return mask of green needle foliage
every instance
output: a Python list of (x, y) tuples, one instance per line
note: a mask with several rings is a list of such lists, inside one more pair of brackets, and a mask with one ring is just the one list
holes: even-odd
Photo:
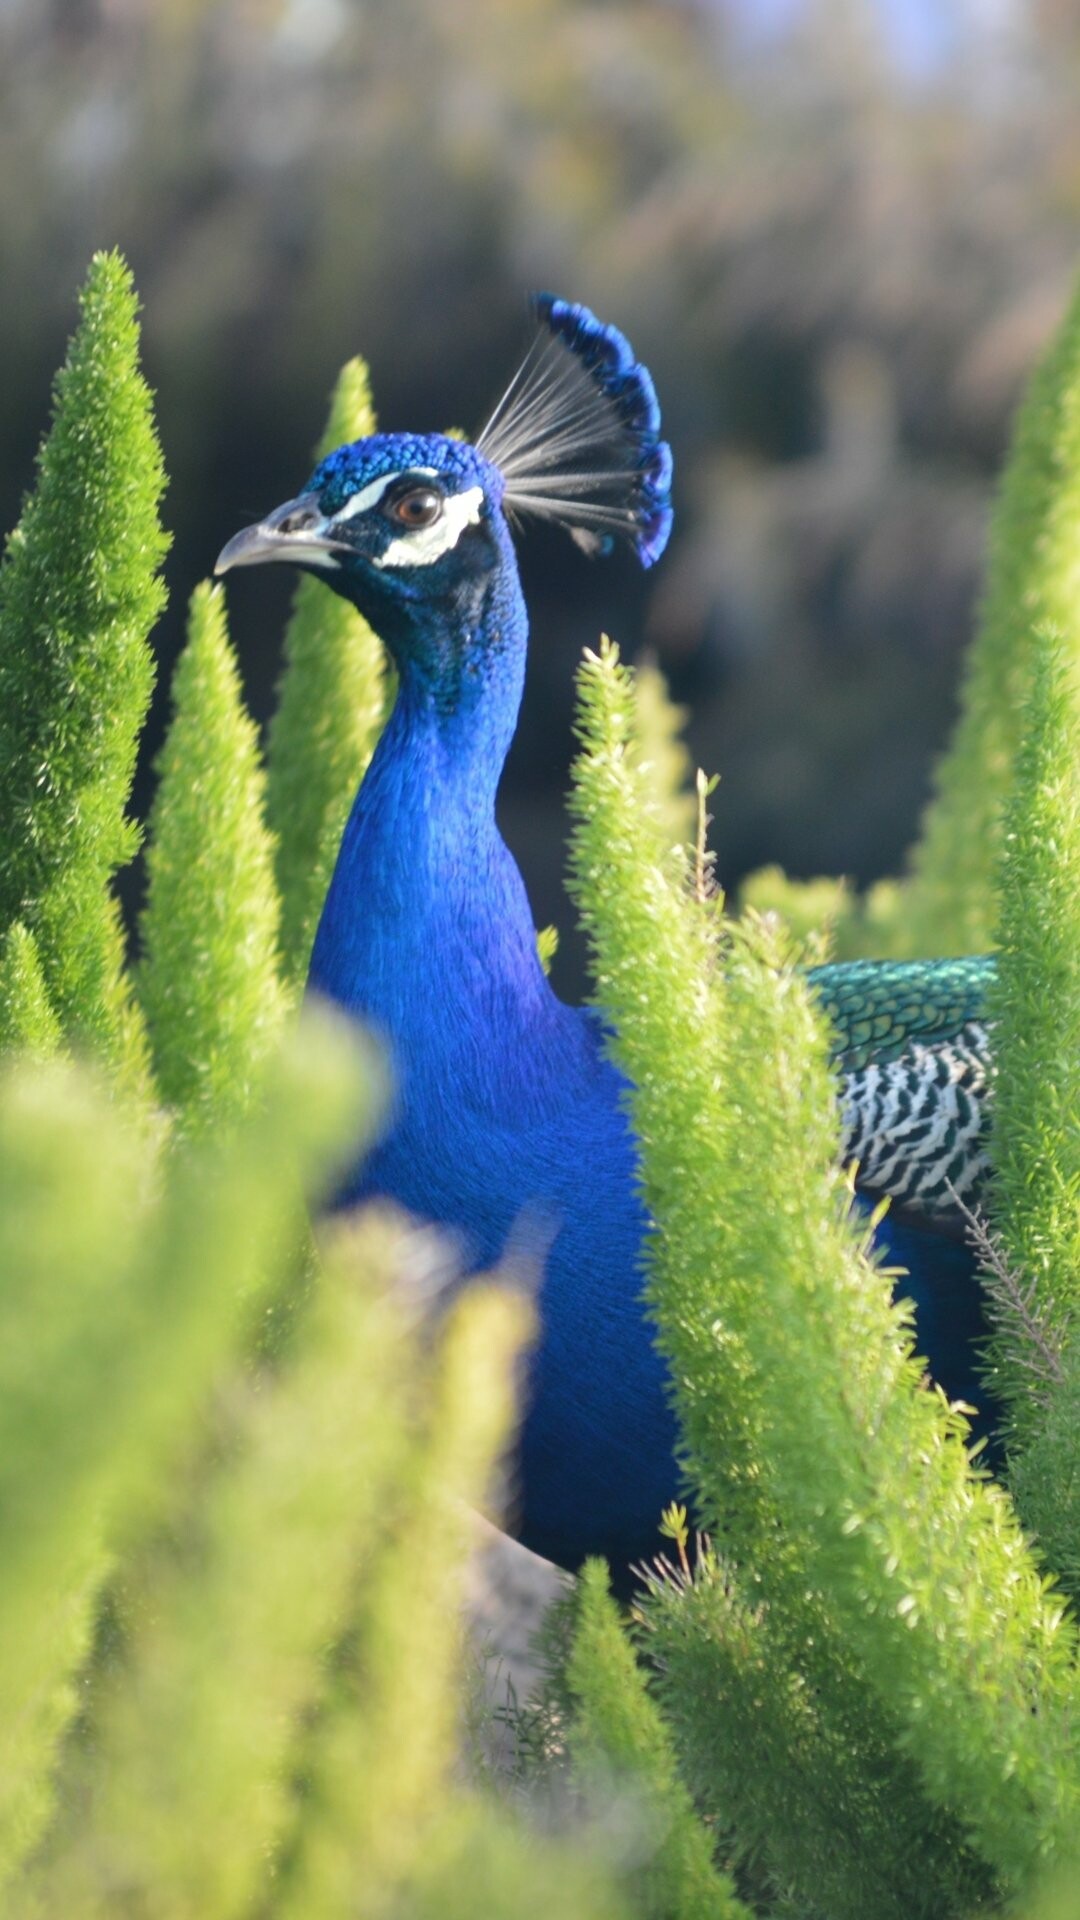
[(1034, 674), (1006, 817), (1000, 877), (999, 971), (989, 1011), (995, 1023), (996, 1072), (992, 1124), (994, 1246), (989, 1248), (988, 1286), (998, 1322), (992, 1360), (995, 1386), (1007, 1409), (1011, 1483), (1022, 1517), (1074, 1599), (1080, 1592), (1080, 988), (1080, 680), (1052, 630), (1037, 630)]
[[(999, 967), (988, 1014), (994, 1023), (996, 1066), (992, 1123), (993, 1217), (1006, 1263), (1030, 1290), (1028, 1308), (1050, 1350), (1058, 1353), (1077, 1324), (1080, 1301), (1080, 675), (1052, 632), (1042, 629), (1036, 634), (1033, 682), (1023, 710), (1024, 731), (1006, 815), (1000, 876)], [(1039, 1379), (1021, 1350), (1008, 1341), (999, 1343), (996, 1381), (1010, 1409), (1015, 1436), (1021, 1443), (1039, 1407)]]
[(22, 1070), (0, 1082), (0, 1393), (0, 1543), (4, 1564), (0, 1615), (0, 1887), (35, 1844), (51, 1810), (50, 1774), (59, 1741), (76, 1705), (74, 1678), (90, 1647), (96, 1588), (106, 1567), (96, 1497), (108, 1442), (95, 1415), (115, 1387), (113, 1343), (125, 1333), (123, 1277), (129, 1269), (139, 1217), (140, 1166), (117, 1115), (68, 1071)]
[(637, 693), (637, 749), (642, 765), (649, 770), (649, 778), (662, 829), (673, 845), (689, 843), (695, 832), (697, 807), (692, 785), (692, 760), (681, 734), (689, 712), (671, 701), (666, 681), (654, 657), (647, 655), (635, 667), (635, 681)]
[[(225, 1916), (349, 1920), (358, 1912), (446, 1920), (482, 1911), (493, 1920), (626, 1920), (597, 1848), (530, 1835), (505, 1805), (476, 1800), (455, 1779), (460, 1700), (458, 1601), (468, 1527), (463, 1503), (481, 1500), (511, 1415), (511, 1371), (531, 1316), (521, 1296), (478, 1286), (454, 1308), (436, 1352), (416, 1313), (447, 1260), (431, 1233), (395, 1218), (368, 1214), (324, 1241), (323, 1271), (286, 1351), (267, 1367), (242, 1361), (243, 1336), (291, 1249), (295, 1188), (320, 1189), (369, 1121), (378, 1085), (338, 1026), (316, 1021), (269, 1068), (266, 1101), (223, 1137), (174, 1151), (157, 1171), (145, 1134), (72, 1067), (23, 1068), (0, 1084), (0, 1681), (0, 1867), (11, 1920), (100, 1920), (121, 1910), (141, 1920), (225, 1920)], [(112, 1559), (112, 1625), (94, 1658), (96, 1600)]]
[(1046, 1373), (1038, 1409), (1038, 1418), (1023, 1449), (1013, 1451), (1009, 1465), (1009, 1481), (1021, 1518), (1034, 1536), (1039, 1551), (1075, 1606), (1080, 1602), (1080, 1343), (1074, 1335)]
[[(836, 1662), (826, 1691), (818, 1681), (825, 1663), (814, 1655), (805, 1618), (800, 1642), (792, 1609), (762, 1598), (763, 1580), (752, 1567), (741, 1584), (731, 1563), (699, 1551), (692, 1583), (663, 1568), (638, 1611), (656, 1667), (655, 1692), (699, 1808), (725, 1836), (744, 1878), (757, 1885), (770, 1911), (770, 1895), (790, 1895), (796, 1912), (823, 1917), (964, 1913), (977, 1903), (962, 1872), (962, 1851), (952, 1835), (952, 1861), (939, 1833), (935, 1866), (927, 1865), (935, 1847), (934, 1822), (919, 1815), (920, 1795), (911, 1775), (895, 1768), (888, 1750), (876, 1751), (865, 1726), (851, 1739), (851, 1714), (836, 1712)], [(896, 1857), (905, 1839), (918, 1850), (913, 1875)]]
[(234, 1344), (248, 1334), (262, 1294), (271, 1291), (292, 1251), (297, 1204), (344, 1138), (354, 1138), (361, 1119), (354, 1049), (315, 1022), (275, 1071), (266, 1101), (229, 1145), (173, 1156), (162, 1186), (146, 1138), (73, 1069), (21, 1069), (0, 1087), (0, 1335), (0, 1543), (5, 1573), (0, 1589), (0, 1722), (5, 1750), (0, 1773), (0, 1879), (11, 1874), (36, 1840), (49, 1806), (48, 1766), (73, 1704), (72, 1675), (89, 1642), (106, 1549), (161, 1499), (168, 1463), (199, 1413), (213, 1377)]
[(37, 483), (10, 538), (0, 576), (0, 930), (19, 918), (35, 936), (47, 992), (67, 1035), (97, 1050), (137, 1081), (142, 1061), (124, 978), (109, 882), (138, 846), (138, 830), (126, 815), (138, 740), (150, 697), (154, 668), (147, 638), (164, 601), (159, 571), (167, 544), (157, 516), (164, 475), (147, 388), (138, 369), (137, 304), (128, 269), (116, 254), (97, 255), (81, 296), (82, 316), (55, 387), (52, 427), (39, 453)]
[(303, 1722), (332, 1682), (327, 1654), (349, 1614), (357, 1568), (370, 1546), (405, 1446), (399, 1410), (406, 1345), (401, 1304), (387, 1291), (401, 1265), (403, 1232), (372, 1216), (333, 1248), (284, 1377), (235, 1382), (220, 1471), (212, 1475), (183, 1538), (145, 1578), (128, 1649), (96, 1709), (94, 1746), (81, 1821), (49, 1873), (48, 1898), (56, 1912), (109, 1913), (117, 1883), (153, 1908), (215, 1920), (247, 1914), (265, 1884), (268, 1865), (293, 1813), (293, 1750)]
[(545, 974), (549, 973), (558, 948), (559, 940), (558, 930), (553, 924), (538, 930), (537, 937), (537, 946), (541, 965)]
[(644, 1837), (648, 1858), (628, 1868), (628, 1891), (636, 1891), (636, 1904), (645, 1920), (749, 1920), (749, 1913), (722, 1872), (713, 1863), (713, 1845), (679, 1776), (671, 1736), (648, 1689), (610, 1593), (606, 1565), (596, 1560), (587, 1563), (579, 1580), (575, 1633), (566, 1676), (579, 1708), (569, 1734), (575, 1774), (586, 1795), (600, 1807), (620, 1795), (626, 1799)]
[[(896, 1755), (885, 1799), (895, 1838), (880, 1855), (897, 1912), (965, 1912), (991, 1886), (1020, 1891), (1047, 1853), (1067, 1857), (1080, 1805), (1075, 1636), (1032, 1562), (1004, 1494), (969, 1469), (960, 1418), (922, 1386), (904, 1310), (866, 1257), (834, 1167), (839, 1142), (824, 1041), (806, 990), (761, 928), (737, 930), (724, 957), (716, 950), (716, 913), (659, 861), (647, 787), (634, 766), (632, 685), (609, 647), (582, 669), (582, 754), (575, 777), (575, 885), (596, 956), (599, 997), (619, 1028), (618, 1059), (635, 1084), (634, 1118), (643, 1142), (645, 1195), (661, 1230), (650, 1245), (651, 1295), (673, 1379), (691, 1471), (708, 1522), (721, 1528), (739, 1580), (753, 1579), (819, 1697), (817, 1710), (864, 1750), (881, 1778), (882, 1753)], [(829, 1913), (860, 1910), (850, 1897), (828, 1902)]]
[(142, 920), (143, 959), (137, 977), (150, 1035), (160, 1097), (177, 1111), (184, 1131), (195, 1134), (242, 1114), (250, 1104), (265, 1058), (277, 1035), (286, 1007), (277, 961), (279, 906), (273, 869), (273, 845), (263, 821), (264, 782), (255, 727), (245, 711), (237, 667), (228, 638), (222, 590), (203, 582), (192, 595), (187, 644), (177, 664), (173, 684), (174, 718), (158, 762), (159, 785), (150, 824), (147, 903)]
[(59, 1050), (61, 1043), (60, 1025), (50, 1004), (33, 935), (21, 922), (14, 922), (7, 932), (0, 955), (0, 1053), (24, 1051), (39, 1058), (48, 1058)]
[[(302, 986), (319, 917), (352, 801), (368, 764), (388, 709), (389, 678), (384, 649), (359, 613), (313, 578), (301, 578), (284, 642), (285, 666), (269, 736), (269, 818), (278, 841), (277, 872), (282, 901), (281, 947), (285, 979), (294, 989)], [(333, 394), (327, 426), (315, 454), (317, 461), (340, 445), (375, 433), (375, 421), (366, 366), (358, 357), (346, 363)]]
[[(335, 1698), (314, 1734), (306, 1768), (309, 1795), (279, 1904), (281, 1920), (353, 1913), (354, 1888), (363, 1883), (368, 1914), (392, 1911), (423, 1853), (425, 1829), (437, 1811), (454, 1761), (457, 1710), (450, 1682), (460, 1654), (459, 1592), (453, 1569), (460, 1568), (466, 1536), (462, 1503), (484, 1504), (495, 1458), (507, 1439), (511, 1417), (510, 1372), (532, 1318), (523, 1298), (476, 1284), (451, 1313), (429, 1386), (430, 1408), (403, 1473), (396, 1527), (360, 1598), (355, 1640), (346, 1653)], [(399, 1745), (402, 1726), (410, 1729), (409, 1743)]]
[(950, 747), (937, 772), (935, 795), (912, 859), (912, 879), (905, 891), (904, 924), (909, 953), (978, 953), (990, 945), (994, 929), (994, 880), (1002, 843), (1003, 813), (1031, 681), (1038, 628), (1051, 627), (1060, 637), (1073, 673), (1080, 675), (1080, 287), (1063, 324), (1032, 381), (1019, 413), (991, 527), (988, 573), (978, 633), (969, 653), (961, 693), (961, 711)]

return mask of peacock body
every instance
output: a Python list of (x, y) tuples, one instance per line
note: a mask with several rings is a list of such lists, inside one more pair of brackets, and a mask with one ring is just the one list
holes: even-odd
[[(608, 1057), (599, 1016), (558, 1000), (541, 969), (525, 885), (495, 823), (495, 792), (518, 717), (528, 625), (510, 532), (510, 515), (533, 512), (561, 520), (590, 552), (622, 535), (650, 565), (669, 537), (671, 464), (651, 383), (622, 336), (582, 308), (543, 297), (535, 345), (475, 446), (439, 435), (379, 435), (340, 449), (317, 468), (304, 493), (228, 543), (217, 568), (281, 559), (312, 570), (361, 608), (391, 650), (400, 676), (397, 701), (350, 815), (316, 940), (309, 985), (384, 1036), (395, 1066), (395, 1105), (383, 1140), (343, 1186), (341, 1204), (380, 1194), (443, 1226), (456, 1239), (464, 1272), (491, 1265), (512, 1242), (543, 1260), (540, 1338), (527, 1385), (518, 1477), (518, 1531), (529, 1547), (569, 1568), (599, 1552), (621, 1573), (657, 1550), (659, 1514), (680, 1488), (666, 1375), (640, 1298), (646, 1222), (622, 1077)], [(976, 1399), (975, 1344), (982, 1329), (979, 1295), (957, 1208), (975, 1196), (985, 1159), (986, 992), (990, 960), (821, 967), (812, 977), (835, 1029), (849, 1159), (857, 1159), (867, 1203), (887, 1192), (895, 1205), (875, 1231), (889, 1263), (908, 1269), (922, 1352), (950, 1396)]]

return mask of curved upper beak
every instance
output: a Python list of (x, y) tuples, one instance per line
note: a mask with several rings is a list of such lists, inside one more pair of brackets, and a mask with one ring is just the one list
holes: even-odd
[(323, 513), (316, 496), (308, 494), (286, 502), (258, 523), (242, 530), (227, 543), (218, 556), (214, 568), (215, 576), (221, 576), (233, 568), (273, 561), (318, 563), (327, 566), (338, 566), (337, 554), (344, 550), (342, 543), (332, 539), (328, 531), (330, 524)]

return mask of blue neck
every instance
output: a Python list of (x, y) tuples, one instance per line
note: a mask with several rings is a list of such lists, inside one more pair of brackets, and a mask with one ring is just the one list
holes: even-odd
[(391, 1044), (399, 1090), (406, 1103), (417, 1086), (470, 1086), (471, 1097), (494, 1107), (539, 1096), (534, 1069), (536, 1028), (567, 1012), (550, 992), (537, 958), (535, 932), (521, 876), (495, 825), (495, 793), (516, 722), (524, 677), (527, 618), (508, 539), (506, 553), (468, 603), (431, 611), (421, 634), (400, 629), (389, 635), (401, 677), (398, 699), (352, 809), (317, 935), (309, 983), (381, 1031)]

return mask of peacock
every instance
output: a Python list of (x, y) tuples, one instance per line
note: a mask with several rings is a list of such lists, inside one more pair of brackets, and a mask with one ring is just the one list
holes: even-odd
[[(622, 334), (581, 305), (540, 295), (530, 350), (474, 444), (439, 434), (379, 434), (339, 448), (317, 466), (303, 492), (227, 543), (216, 571), (280, 560), (312, 571), (361, 610), (390, 649), (398, 674), (397, 700), (351, 811), (315, 941), (308, 986), (384, 1037), (394, 1065), (395, 1103), (382, 1141), (343, 1184), (340, 1205), (382, 1195), (447, 1230), (466, 1273), (490, 1266), (523, 1234), (544, 1249), (539, 1338), (526, 1387), (517, 1476), (517, 1533), (531, 1549), (571, 1570), (591, 1553), (605, 1555), (621, 1584), (660, 1548), (659, 1517), (680, 1487), (674, 1414), (640, 1290), (646, 1221), (624, 1080), (609, 1057), (601, 1015), (560, 1001), (543, 971), (524, 881), (495, 824), (495, 793), (519, 714), (528, 630), (511, 529), (521, 515), (559, 522), (590, 555), (627, 540), (646, 568), (659, 559), (670, 534), (672, 464), (651, 379)], [(950, 1397), (979, 1402), (980, 1292), (961, 1217), (985, 1173), (988, 1046), (984, 1006), (993, 960), (975, 958), (921, 963), (858, 962), (820, 967), (811, 975), (836, 1035), (845, 1137), (863, 1205), (890, 1196), (875, 1238), (915, 1302), (919, 1348)]]

